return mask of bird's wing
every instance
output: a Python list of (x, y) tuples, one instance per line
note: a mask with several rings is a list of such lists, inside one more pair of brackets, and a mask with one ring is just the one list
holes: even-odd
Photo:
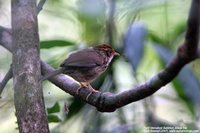
[(69, 55), (69, 56), (61, 65), (61, 67), (69, 66), (82, 67), (93, 67), (103, 64), (103, 60), (97, 52), (92, 49), (85, 49), (83, 50), (77, 51)]

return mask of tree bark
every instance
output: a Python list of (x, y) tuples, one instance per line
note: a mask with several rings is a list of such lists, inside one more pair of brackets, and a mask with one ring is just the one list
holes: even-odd
[(12, 0), (11, 5), (12, 23), (12, 27), (13, 59), (13, 63), (14, 91), (14, 97), (16, 112), (17, 120), (20, 133), (48, 133), (49, 131), (48, 122), (47, 117), (45, 111), (45, 107), (43, 97), (42, 86), (40, 81), (41, 73), (40, 61), (39, 52), (39, 39), (38, 30), (37, 15), (36, 0)]

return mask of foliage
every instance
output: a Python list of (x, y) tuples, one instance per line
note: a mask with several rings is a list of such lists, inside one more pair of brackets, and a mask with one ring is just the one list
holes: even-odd
[[(156, 73), (162, 69), (173, 56), (179, 44), (183, 41), (186, 28), (186, 22), (190, 0), (179, 0), (174, 1), (166, 0), (116, 0), (116, 6), (114, 18), (115, 31), (113, 31), (115, 40), (113, 46), (120, 52), (121, 57), (113, 61), (112, 67), (91, 84), (95, 88), (100, 88), (101, 91), (113, 91), (120, 92), (142, 83), (151, 77)], [(196, 107), (199, 107), (200, 99), (199, 100), (200, 91), (199, 93), (200, 84), (198, 78), (200, 74), (196, 75), (191, 71), (197, 71), (195, 67), (188, 65), (173, 82), (162, 89), (150, 98), (154, 99), (146, 104), (146, 100), (139, 101), (121, 109), (111, 114), (102, 114), (90, 106), (86, 105), (77, 98), (72, 98), (68, 95), (62, 95), (63, 91), (58, 93), (57, 88), (46, 82), (44, 87), (54, 89), (43, 89), (53, 95), (45, 97), (47, 107), (52, 106), (47, 109), (48, 114), (48, 118), (52, 132), (75, 132), (71, 127), (81, 127), (77, 132), (128, 132), (137, 132), (142, 131), (144, 126), (151, 122), (152, 119), (147, 119), (147, 114), (158, 121), (162, 124), (180, 126), (179, 121), (183, 121), (185, 125), (190, 124), (192, 128), (196, 125), (195, 117), (197, 113)], [(68, 53), (76, 49), (93, 45), (107, 41), (107, 28), (109, 1), (95, 0), (61, 0), (57, 1), (53, 0), (49, 0), (45, 5), (44, 9), (39, 16), (39, 24), (41, 43), (41, 54), (47, 62), (56, 67), (63, 61)], [(69, 101), (69, 113), (65, 113), (63, 102)], [(197, 66), (199, 65), (199, 62), (195, 62)], [(152, 108), (151, 113), (150, 112), (148, 108)]]

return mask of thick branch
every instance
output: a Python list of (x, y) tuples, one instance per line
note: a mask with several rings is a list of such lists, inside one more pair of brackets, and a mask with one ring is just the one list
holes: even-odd
[(191, 58), (193, 57), (194, 59), (197, 53), (198, 44), (199, 38), (198, 40), (199, 36), (199, 31), (200, 15), (200, 1), (198, 0), (193, 0), (191, 6), (188, 19), (188, 27), (185, 38), (185, 44), (187, 47), (187, 53)]
[[(184, 65), (192, 61), (197, 58), (197, 47), (198, 43), (199, 25), (199, 17), (200, 13), (199, 11), (200, 9), (199, 0), (193, 0), (192, 5), (190, 10), (190, 14), (188, 20), (188, 27), (185, 42), (179, 48), (177, 52), (177, 54), (164, 70), (156, 75), (148, 81), (145, 83), (139, 86), (124, 92), (118, 94), (106, 93), (102, 93), (100, 92), (92, 94), (89, 98), (88, 101), (85, 100), (87, 96), (90, 92), (90, 90), (86, 89), (82, 89), (79, 91), (79, 95), (76, 94), (77, 89), (80, 87), (78, 83), (71, 79), (65, 76), (61, 75), (56, 76), (51, 78), (50, 81), (60, 88), (64, 91), (74, 96), (78, 97), (92, 105), (96, 107), (99, 111), (106, 112), (111, 112), (115, 110), (120, 107), (147, 97), (155, 92), (163, 86), (172, 81), (177, 75), (180, 71)], [(42, 70), (42, 74), (45, 75), (55, 70), (47, 64), (45, 62), (41, 61)], [(191, 22), (194, 21), (196, 22)]]
[[(79, 90), (79, 95), (76, 94), (78, 88), (80, 87), (78, 83), (75, 82), (71, 79), (62, 75), (62, 76), (58, 75), (57, 77), (52, 77), (50, 80), (51, 82), (60, 88), (64, 91), (72, 95), (80, 98), (84, 100), (88, 103), (96, 107), (99, 111), (106, 112), (112, 112), (119, 108), (128, 104), (145, 98), (151, 95), (163, 86), (170, 82), (178, 73), (181, 69), (186, 63), (181, 63), (177, 57), (176, 57), (171, 61), (175, 63), (172, 63), (164, 70), (155, 76), (145, 83), (137, 87), (131, 89), (127, 91), (117, 94), (107, 93), (109, 92), (101, 93), (102, 92), (95, 93), (89, 97), (88, 101), (86, 101), (86, 98), (90, 92), (90, 91), (91, 90), (83, 88)], [(54, 69), (47, 64), (43, 62), (41, 62), (42, 68), (42, 74), (44, 75), (52, 72), (55, 71)], [(164, 75), (170, 78), (163, 79), (163, 80), (158, 76), (163, 75)]]

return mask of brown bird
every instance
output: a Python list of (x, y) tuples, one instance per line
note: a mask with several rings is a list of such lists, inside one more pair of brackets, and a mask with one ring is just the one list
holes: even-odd
[[(91, 47), (79, 50), (74, 52), (70, 54), (68, 58), (64, 60), (62, 64), (60, 66), (61, 68), (43, 77), (42, 80), (45, 80), (51, 77), (62, 73), (67, 75), (71, 77), (77, 81), (81, 84), (81, 87), (85, 87), (93, 91), (87, 96), (86, 101), (90, 95), (94, 92), (96, 92), (96, 90), (95, 90), (91, 87), (90, 82), (97, 78), (100, 75), (108, 68), (109, 64), (115, 55), (120, 55), (109, 45), (105, 44), (101, 44), (94, 47)], [(86, 84), (86, 85), (84, 84), (85, 82)]]

